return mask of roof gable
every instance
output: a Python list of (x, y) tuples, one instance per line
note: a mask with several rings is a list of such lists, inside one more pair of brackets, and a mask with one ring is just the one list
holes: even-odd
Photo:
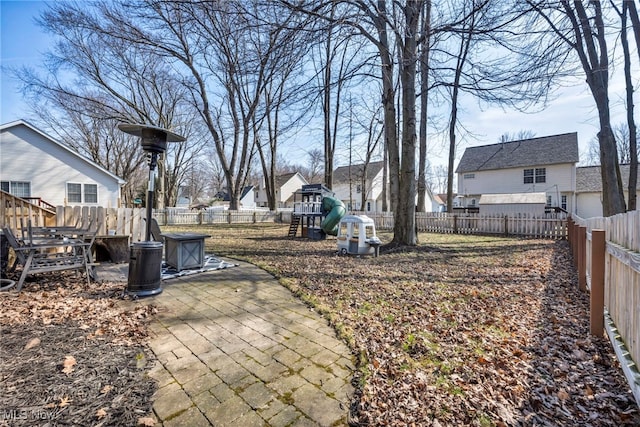
[[(359, 164), (357, 165), (345, 166), (336, 168), (333, 175), (334, 184), (339, 183), (349, 183), (349, 170), (351, 170), (351, 179), (362, 179), (364, 172), (365, 164)], [(366, 175), (366, 181), (372, 181), (378, 174), (382, 170), (384, 163), (383, 161), (379, 161), (375, 162), (370, 162), (367, 166)]]
[(6, 131), (12, 128), (22, 126), (38, 134), (48, 141), (69, 153), (75, 157), (88, 164), (107, 175), (118, 182), (121, 185), (127, 183), (124, 180), (86, 157), (73, 150), (64, 144), (59, 142), (30, 123), (24, 120), (18, 120), (0, 125), (0, 131)]
[[(576, 168), (576, 193), (589, 192), (602, 192), (602, 186), (601, 167), (599, 166), (594, 166), (580, 167)], [(630, 171), (630, 164), (623, 164), (619, 166), (624, 189), (627, 190), (629, 181)], [(640, 190), (640, 178), (637, 182), (637, 190)]]
[(466, 149), (455, 172), (459, 173), (512, 168), (527, 166), (538, 166), (565, 163), (577, 163), (579, 159), (577, 133), (570, 133), (488, 145), (475, 147), (470, 147)]
[[(252, 185), (248, 185), (248, 186), (243, 187), (241, 194), (239, 197), (239, 200), (243, 200), (247, 195), (255, 189), (256, 188)], [(217, 196), (220, 195), (222, 196), (222, 200), (228, 202), (231, 200), (230, 196), (228, 192), (218, 192)]]
[(293, 172), (280, 175), (276, 176), (276, 188), (280, 188), (290, 181), (291, 179), (297, 175), (298, 175), (301, 182), (307, 183), (305, 178), (298, 172), (296, 171), (297, 172)]

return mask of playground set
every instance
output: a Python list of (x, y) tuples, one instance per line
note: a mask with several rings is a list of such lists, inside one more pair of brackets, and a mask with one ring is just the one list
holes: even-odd
[[(325, 239), (327, 235), (337, 236), (339, 254), (343, 255), (350, 254), (364, 255), (371, 254), (377, 256), (381, 242), (376, 236), (374, 221), (365, 215), (346, 215), (346, 209), (344, 203), (336, 197), (332, 191), (321, 184), (312, 184), (303, 186), (294, 196), (294, 209), (288, 235), (290, 237), (297, 237), (299, 227), (301, 236), (315, 240)], [(295, 200), (300, 196), (300, 201)]]

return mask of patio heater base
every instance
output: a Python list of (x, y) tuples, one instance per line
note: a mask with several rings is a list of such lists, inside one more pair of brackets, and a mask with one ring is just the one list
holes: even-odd
[(128, 277), (128, 284), (126, 290), (126, 294), (133, 295), (139, 297), (150, 296), (158, 294), (162, 292), (161, 282), (162, 272), (162, 257), (163, 245), (161, 242), (149, 241), (135, 242), (131, 247)]

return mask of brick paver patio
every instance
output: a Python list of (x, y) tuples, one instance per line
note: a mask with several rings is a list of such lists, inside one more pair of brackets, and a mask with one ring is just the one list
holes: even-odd
[[(352, 354), (323, 318), (295, 297), (266, 272), (248, 263), (234, 261), (238, 267), (180, 277), (164, 281), (162, 293), (151, 298), (160, 311), (150, 326), (152, 337), (149, 345), (159, 360), (150, 375), (160, 383), (154, 399), (153, 409), (159, 425), (167, 427), (180, 426), (329, 426), (346, 425), (349, 405), (353, 392), (351, 383), (354, 368)], [(126, 280), (126, 273), (106, 270), (101, 276), (108, 280)]]

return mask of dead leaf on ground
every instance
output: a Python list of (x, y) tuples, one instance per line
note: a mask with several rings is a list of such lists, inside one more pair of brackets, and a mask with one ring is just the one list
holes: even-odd
[(38, 338), (37, 337), (33, 338), (25, 345), (24, 350), (29, 350), (33, 348), (38, 346), (41, 342), (42, 341)]
[(70, 355), (66, 356), (64, 361), (63, 363), (63, 367), (62, 372), (68, 375), (69, 374), (74, 371), (73, 370), (73, 366), (77, 364), (76, 360), (73, 356)]
[(105, 417), (107, 414), (106, 410), (103, 408), (101, 408), (97, 410), (95, 415), (99, 420)]
[(142, 417), (138, 419), (137, 425), (140, 426), (151, 427), (155, 426), (156, 422), (153, 418), (149, 417)]
[(57, 405), (62, 408), (68, 406), (72, 401), (68, 396), (64, 396), (64, 397), (60, 399), (60, 403)]

